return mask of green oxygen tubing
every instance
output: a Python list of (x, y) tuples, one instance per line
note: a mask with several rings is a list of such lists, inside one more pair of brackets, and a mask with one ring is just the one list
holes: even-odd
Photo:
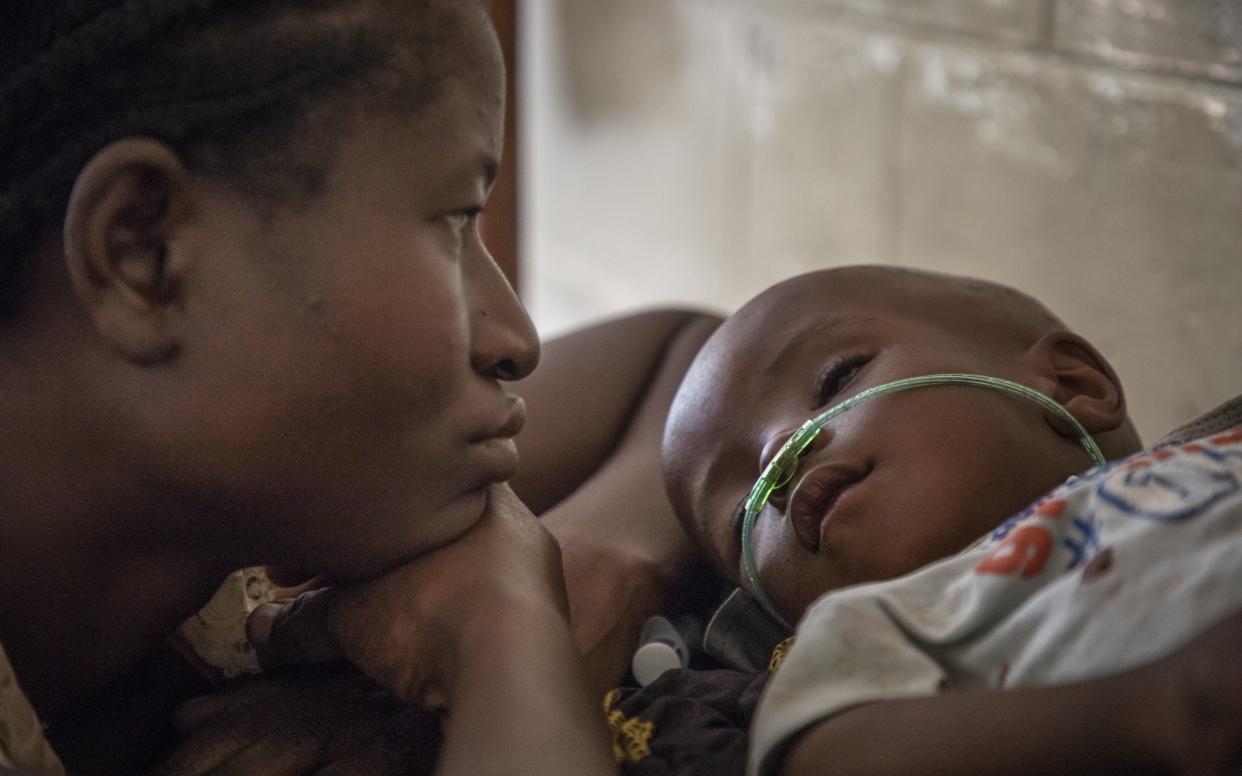
[(762, 582), (755, 558), (752, 536), (756, 520), (772, 493), (788, 484), (794, 475), (801, 457), (829, 421), (859, 405), (881, 396), (919, 388), (939, 386), (966, 386), (996, 390), (1030, 400), (1057, 417), (1077, 432), (1080, 445), (1097, 466), (1107, 463), (1098, 446), (1078, 420), (1054, 400), (1024, 385), (1000, 378), (964, 373), (946, 373), (907, 378), (875, 386), (845, 400), (803, 423), (767, 465), (748, 495), (741, 527), (741, 551), (745, 575), (752, 596), (779, 622), (789, 630), (793, 628), (776, 609)]

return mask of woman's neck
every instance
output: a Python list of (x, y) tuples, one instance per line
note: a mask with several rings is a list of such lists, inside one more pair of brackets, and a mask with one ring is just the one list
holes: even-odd
[(12, 415), (0, 419), (0, 608), (0, 640), (27, 695), (45, 722), (71, 712), (82, 700), (131, 669), (183, 620), (204, 603), (231, 568), (202, 554), (203, 545), (168, 529), (211, 520), (169, 500), (159, 500), (115, 457), (95, 454), (92, 461), (63, 445), (47, 444), (56, 431), (42, 433), (34, 443), (17, 433), (19, 422)]

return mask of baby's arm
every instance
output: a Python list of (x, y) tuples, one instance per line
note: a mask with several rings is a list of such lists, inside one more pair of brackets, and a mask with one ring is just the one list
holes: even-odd
[(1242, 766), (1242, 666), (1236, 657), (1242, 652), (1242, 616), (1241, 612), (1203, 633), (1174, 654), (1147, 666), (1109, 677), (1058, 687), (952, 693), (933, 697), (877, 702), (851, 709), (813, 726), (793, 742), (776, 771), (787, 776), (831, 772), (835, 774), (1006, 774), (1093, 773), (1226, 774)]

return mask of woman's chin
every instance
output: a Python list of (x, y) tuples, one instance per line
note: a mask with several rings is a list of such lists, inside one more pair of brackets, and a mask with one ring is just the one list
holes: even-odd
[[(453, 501), (414, 523), (415, 518), (407, 518), (400, 522), (397, 530), (385, 537), (368, 543), (374, 550), (362, 556), (355, 550), (351, 557), (339, 556), (323, 567), (326, 574), (339, 581), (349, 581), (374, 578), (450, 543), (465, 535), (482, 519), (488, 505), (488, 486), (483, 485), (464, 493)], [(359, 547), (362, 543), (355, 538), (348, 543), (342, 541), (342, 546)]]
[(322, 575), (290, 566), (267, 566), (266, 571), (268, 579), (276, 586), (283, 588), (296, 588), (306, 585)]

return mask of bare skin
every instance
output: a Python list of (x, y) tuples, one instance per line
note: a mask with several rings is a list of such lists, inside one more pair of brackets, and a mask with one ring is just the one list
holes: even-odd
[[(101, 688), (141, 663), (154, 644), (203, 602), (229, 569), (263, 563), (355, 581), (393, 574), (340, 595), (354, 625), (364, 597), (413, 605), (434, 624), (435, 644), (425, 631), (358, 632), (349, 653), (394, 693), (409, 698), (419, 670), (455, 710), (453, 726), (494, 721), (495, 700), (524, 699), (511, 685), (499, 696), (470, 682), (468, 667), (495, 661), (511, 679), (546, 677), (531, 699), (551, 704), (582, 723), (567, 719), (569, 771), (611, 768), (573, 648), (555, 543), (529, 511), (497, 484), (513, 476), (525, 405), (503, 384), (531, 373), (540, 353), (533, 326), (479, 239), (477, 224), (500, 155), (503, 68), (481, 5), (443, 2), (457, 35), (437, 98), (416, 116), (348, 113), (340, 142), (321, 150), (329, 164), (324, 190), (300, 206), (262, 213), (226, 180), (193, 174), (170, 148), (151, 138), (127, 137), (105, 146), (80, 170), (62, 228), (45, 237), (23, 313), (0, 334), (0, 397), (8, 410), (0, 420), (0, 514), (0, 635), (38, 713), (54, 726)], [(487, 650), (520, 632), (542, 632), (559, 673), (544, 677), (545, 659), (526, 646), (496, 655)], [(523, 745), (497, 731), (514, 768), (541, 770), (550, 752), (539, 740)], [(487, 757), (450, 734), (445, 767), (483, 773)], [(494, 577), (461, 580), (471, 554), (506, 571), (507, 584), (497, 591)], [(405, 635), (421, 640), (405, 653), (418, 665), (393, 667), (391, 645)], [(483, 636), (481, 623), (495, 624), (495, 638)]]
[(315, 594), (266, 634), (255, 634), (258, 642), (295, 638), (299, 650), (306, 648), (306, 625), (314, 623), (327, 642), (341, 647), (345, 657), (403, 701), (449, 709), (437, 774), (479, 774), (525, 772), (601, 774), (614, 772), (600, 715), (584, 712), (594, 707), (568, 626), (568, 607), (560, 574), (559, 551), (554, 541), (504, 485), (492, 490), (494, 506), (476, 528), (460, 540), (381, 579)]
[[(958, 279), (867, 267), (821, 271), (780, 284), (751, 301), (716, 331), (692, 367), (674, 402), (665, 436), (664, 459), (670, 495), (710, 560), (729, 578), (741, 579), (738, 507), (769, 460), (803, 422), (832, 403), (869, 387), (905, 377), (946, 372), (967, 372), (1013, 379), (1057, 399), (1097, 438), (1109, 458), (1139, 450), (1127, 417), (1124, 392), (1108, 362), (1088, 343), (1027, 302), (1025, 317), (1012, 312), (1019, 300), (995, 299)], [(1091, 462), (1076, 443), (1039, 410), (994, 393), (965, 388), (932, 388), (890, 396), (863, 405), (833, 421), (813, 443), (788, 488), (775, 492), (754, 530), (757, 561), (769, 593), (791, 623), (823, 592), (852, 584), (896, 577), (960, 550)], [(797, 533), (789, 514), (806, 474), (829, 465), (858, 474), (845, 511), (832, 523), (819, 547)]]
[[(657, 311), (609, 321), (546, 343), (540, 369), (514, 387), (531, 407), (531, 422), (518, 441), (524, 456), (513, 486), (526, 502), (554, 505), (542, 518), (560, 545), (575, 641), (586, 658), (586, 678), (592, 699), (622, 681), (641, 626), (647, 617), (679, 605), (674, 593), (694, 584), (686, 578), (698, 569), (692, 550), (666, 499), (658, 465), (658, 449), (667, 407), (686, 367), (720, 319), (682, 311)], [(313, 772), (329, 761), (341, 774), (398, 774), (431, 762), (438, 719), (418, 715), (348, 678), (330, 681), (286, 676), (269, 682), (253, 682), (187, 703), (178, 714), (178, 725), (188, 739), (162, 764), (162, 773), (182, 775), (207, 773), (226, 764), (237, 773), (264, 773), (278, 760), (288, 772)], [(285, 623), (286, 654), (265, 653), (270, 664), (281, 658), (295, 662), (338, 656), (338, 647), (306, 642), (332, 639), (317, 631), (298, 636), (297, 621)], [(571, 465), (563, 472), (558, 464), (571, 451)], [(340, 681), (354, 689), (343, 694)]]
[(692, 544), (678, 522), (665, 492), (658, 458), (667, 411), (685, 370), (721, 319), (699, 313), (659, 311), (607, 322), (549, 343), (541, 369), (514, 386), (530, 407), (530, 425), (518, 442), (524, 458), (511, 485), (524, 502), (541, 514), (543, 522), (561, 546), (576, 640), (586, 658), (590, 685), (600, 693), (619, 685), (625, 675), (643, 623), (651, 615), (671, 612), (696, 595), (703, 569)]
[[(556, 543), (506, 486), (496, 486), (489, 495), (492, 504), (481, 522), (464, 537), (380, 579), (309, 593), (275, 620), (252, 630), (252, 638), (266, 656), (294, 659), (345, 657), (401, 704), (447, 709), (437, 774), (565, 773), (602, 774), (615, 772), (602, 724), (568, 625), (568, 606), (560, 571), (560, 553)], [(269, 773), (277, 761), (285, 773), (317, 772), (327, 764), (341, 773), (402, 773), (427, 767), (430, 751), (407, 750), (408, 759), (389, 762), (387, 771), (369, 759), (426, 737), (428, 723), (398, 707), (377, 712), (376, 703), (357, 703), (357, 684), (327, 685), (337, 696), (316, 708), (328, 711), (333, 723), (307, 735), (307, 723), (318, 718), (295, 708), (275, 725), (241, 707), (250, 737), (210, 728), (213, 717), (231, 724), (229, 703), (207, 699), (183, 714), (183, 722), (207, 722), (206, 732), (160, 766), (159, 773)], [(250, 702), (260, 696), (234, 696)], [(285, 695), (266, 686), (269, 695)]]
[[(481, 243), (469, 210), (484, 201), (499, 148), (502, 72), (481, 10), (474, 35), (487, 78), (462, 78), (447, 88), (433, 115), (455, 117), (444, 125), (414, 117), (356, 117), (356, 129), (337, 151), (326, 193), (308, 206), (266, 220), (225, 184), (191, 175), (169, 149), (149, 139), (125, 139), (102, 149), (80, 173), (60, 239), (48, 243), (23, 314), (0, 339), (0, 395), (7, 397), (0, 468), (6, 482), (0, 633), (36, 706), (50, 720), (123, 669), (202, 601), (230, 568), (268, 561), (289, 568), (313, 567), (343, 578), (370, 576), (463, 534), (483, 514), (486, 484), (511, 477), (518, 458), (511, 438), (520, 428), (520, 403), (498, 380), (525, 376), (538, 361), (538, 343), (531, 323)], [(343, 543), (341, 514), (363, 515)], [(419, 186), (401, 171), (414, 166)]]

